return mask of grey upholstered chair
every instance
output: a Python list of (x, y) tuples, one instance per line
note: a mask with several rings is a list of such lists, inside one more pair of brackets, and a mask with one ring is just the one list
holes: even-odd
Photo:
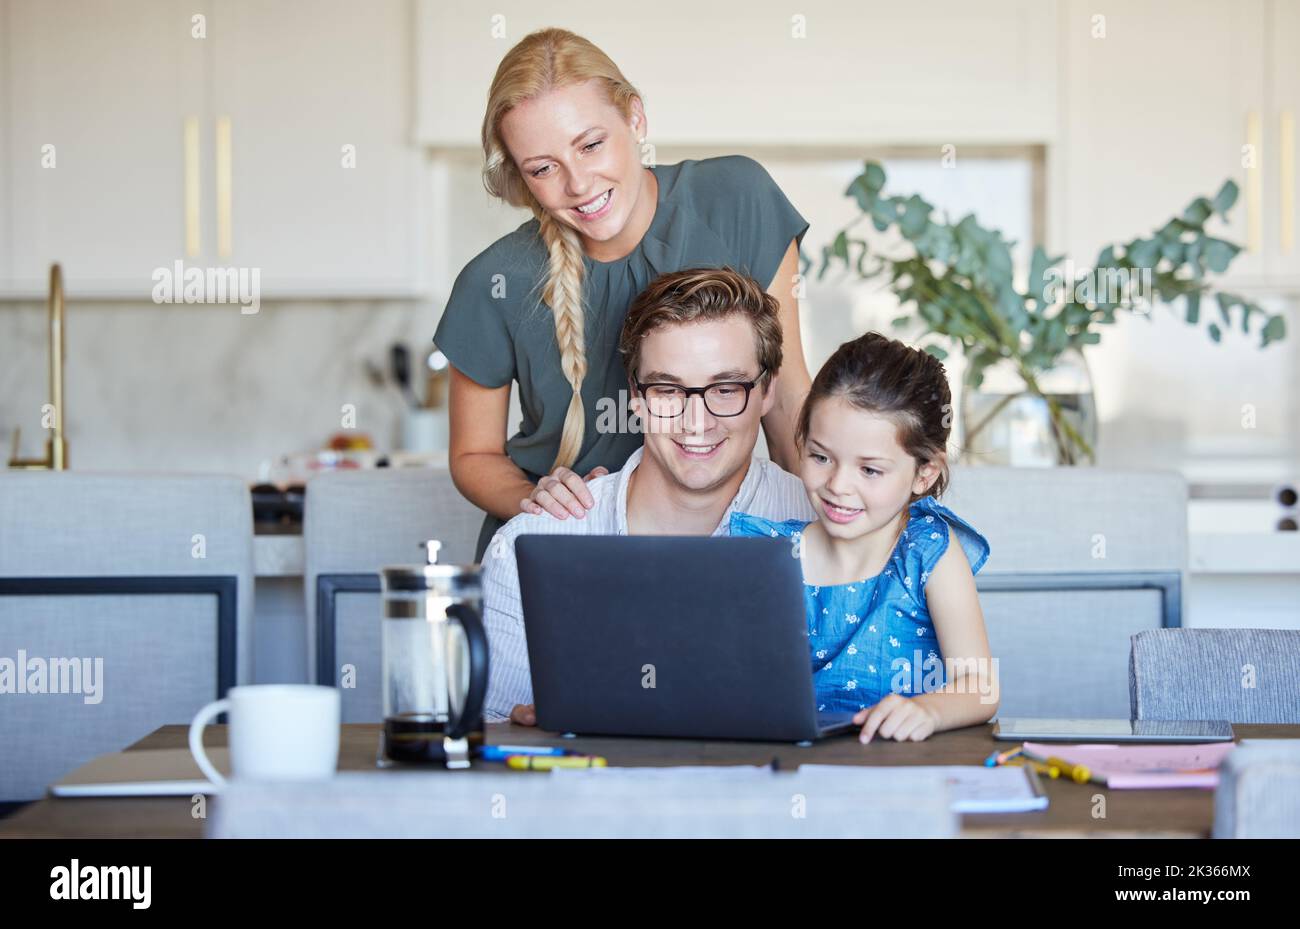
[(1213, 838), (1300, 838), (1300, 747), (1291, 740), (1281, 740), (1275, 743), (1259, 740), (1251, 740), (1233, 749), (1220, 768), (1220, 780), (1215, 793), (1214, 821), (1212, 834)]
[(308, 633), (308, 673), (316, 683), (343, 686), (342, 669), (350, 665), (350, 683), (342, 689), (342, 721), (347, 722), (376, 722), (382, 718), (379, 569), (390, 564), (418, 564), (425, 557), (418, 543), (435, 538), (441, 541), (440, 563), (472, 564), (483, 513), (459, 495), (446, 469), (404, 468), (329, 472), (313, 477), (307, 485), (304, 516), (305, 590)]
[(198, 709), (233, 684), (251, 682), (253, 577), (252, 510), (248, 484), (235, 476), (80, 472), (0, 472), (0, 663), (29, 665), (24, 684), (46, 682), (47, 693), (8, 693), (0, 697), (0, 802), (38, 799), (49, 784), (95, 756), (124, 748), (163, 724), (187, 723)]
[(1130, 685), (1131, 716), (1135, 719), (1225, 720), (1240, 723), (1300, 724), (1300, 630), (1241, 628), (1155, 629), (1131, 636)]
[(954, 467), (951, 488), (942, 500), (989, 539), (992, 556), (976, 578), (993, 654), (998, 659), (1001, 683), (1000, 716), (1101, 717), (1128, 718), (1127, 660), (1130, 636), (1140, 631), (1180, 625), (1182, 580), (1187, 562), (1186, 484), (1178, 473), (1125, 471), (1091, 468), (1018, 469), (995, 467)]

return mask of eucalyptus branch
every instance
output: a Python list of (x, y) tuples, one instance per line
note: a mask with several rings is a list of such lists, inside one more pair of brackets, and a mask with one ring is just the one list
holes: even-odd
[[(861, 212), (823, 247), (818, 280), (837, 262), (843, 262), (846, 275), (856, 269), (849, 251), (857, 247), (856, 273), (865, 280), (889, 272), (891, 288), (904, 304), (912, 303), (930, 333), (960, 344), (967, 358), (967, 385), (977, 389), (989, 364), (1010, 358), (1030, 393), (1046, 400), (1061, 458), (1073, 461), (1075, 448), (1095, 460), (1093, 449), (1073, 425), (1055, 397), (1044, 394), (1036, 377), (1056, 367), (1063, 351), (1100, 343), (1099, 326), (1115, 324), (1119, 312), (1135, 314), (1158, 302), (1184, 301), (1184, 319), (1188, 325), (1202, 325), (1201, 303), (1217, 304), (1220, 322), (1204, 321), (1208, 336), (1218, 344), (1236, 316), (1242, 332), (1249, 335), (1254, 318), (1262, 348), (1285, 337), (1285, 319), (1239, 296), (1213, 289), (1206, 276), (1225, 272), (1241, 248), (1205, 233), (1205, 223), (1215, 214), (1225, 218), (1237, 197), (1236, 184), (1227, 180), (1213, 199), (1200, 197), (1147, 238), (1138, 238), (1102, 249), (1092, 268), (1071, 276), (1057, 268), (1065, 256), (1049, 257), (1041, 247), (1034, 248), (1025, 288), (1014, 286), (1010, 242), (967, 215), (957, 222), (933, 220), (934, 208), (917, 195), (884, 197), (885, 172), (877, 162), (867, 161), (845, 191), (858, 205)], [(868, 217), (879, 233), (895, 228), (911, 248), (904, 258), (870, 252), (875, 266), (868, 272), (869, 243), (849, 234)], [(987, 425), (992, 413), (966, 434), (969, 438)], [(943, 357), (942, 350), (931, 344), (927, 349)], [(951, 299), (954, 292), (968, 299)]]

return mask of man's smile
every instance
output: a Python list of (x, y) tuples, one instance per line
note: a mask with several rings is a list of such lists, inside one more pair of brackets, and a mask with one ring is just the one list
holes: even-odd
[(693, 460), (706, 460), (714, 456), (717, 450), (727, 440), (724, 438), (714, 443), (704, 443), (697, 440), (672, 440), (679, 449), (683, 457)]

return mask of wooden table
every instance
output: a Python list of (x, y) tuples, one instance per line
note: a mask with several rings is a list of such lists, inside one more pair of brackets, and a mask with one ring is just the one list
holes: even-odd
[[(877, 741), (863, 747), (854, 737), (836, 738), (807, 747), (775, 743), (581, 737), (568, 740), (536, 729), (506, 723), (487, 726), (488, 744), (560, 744), (575, 751), (605, 756), (611, 765), (767, 764), (775, 758), (782, 769), (793, 769), (802, 763), (877, 765), (924, 765), (981, 764), (994, 749), (1010, 745), (993, 741), (991, 724), (939, 733), (922, 742)], [(1201, 789), (1125, 791), (1044, 778), (1042, 784), (1051, 801), (1046, 811), (1010, 814), (967, 814), (962, 817), (962, 835), (972, 837), (1209, 837), (1213, 818), (1213, 792)], [(189, 797), (42, 799), (0, 821), (0, 837), (202, 837), (203, 820), (192, 817)], [(341, 727), (340, 770), (373, 770), (380, 727), (376, 724), (346, 724)], [(187, 746), (187, 726), (168, 724), (131, 746), (128, 750), (182, 748)], [(1236, 738), (1300, 738), (1300, 725), (1236, 725)], [(208, 726), (206, 745), (226, 745), (226, 726)], [(503, 766), (476, 761), (473, 768), (503, 771)], [(520, 777), (545, 776), (530, 772), (511, 772)], [(1099, 796), (1105, 800), (1104, 816), (1100, 814)], [(438, 776), (461, 776), (459, 772), (442, 772)]]

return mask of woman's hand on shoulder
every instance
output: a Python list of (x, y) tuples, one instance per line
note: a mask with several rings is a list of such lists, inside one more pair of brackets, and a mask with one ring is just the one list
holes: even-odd
[(558, 467), (552, 473), (541, 478), (530, 495), (520, 501), (521, 512), (537, 515), (546, 512), (559, 519), (567, 519), (569, 515), (584, 519), (587, 510), (594, 506), (594, 498), (586, 486), (586, 482), (609, 473), (607, 468), (596, 466), (584, 478), (568, 467)]

